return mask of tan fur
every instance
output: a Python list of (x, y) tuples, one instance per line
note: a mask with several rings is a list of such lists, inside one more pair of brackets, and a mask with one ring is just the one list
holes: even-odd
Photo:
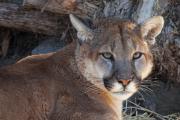
[[(88, 37), (84, 37), (87, 43), (82, 43), (82, 45), (78, 45), (74, 42), (58, 52), (46, 54), (30, 56), (19, 61), (16, 64), (0, 69), (0, 120), (122, 120), (121, 110), (122, 112), (122, 101), (126, 99), (136, 92), (138, 83), (134, 79), (127, 87), (128, 90), (133, 89), (127, 93), (123, 93), (119, 95), (108, 90), (104, 87), (101, 76), (109, 76), (112, 74), (107, 72), (113, 69), (111, 67), (101, 68), (104, 64), (102, 61), (102, 57), (99, 52), (111, 51), (115, 57), (117, 70), (122, 70), (124, 74), (118, 74), (115, 76), (122, 77), (125, 73), (126, 77), (132, 74), (128, 73), (134, 71), (138, 78), (144, 79), (150, 72), (152, 67), (152, 56), (146, 43), (139, 32), (135, 30), (136, 24), (125, 21), (117, 21), (113, 22), (111, 19), (111, 22), (106, 21), (96, 29), (97, 31), (93, 33), (94, 36), (92, 41), (88, 42)], [(133, 53), (135, 50), (141, 51), (145, 54), (141, 59), (140, 64), (136, 64), (134, 69), (128, 64)], [(123, 60), (125, 60), (125, 68), (119, 66), (119, 60)], [(119, 90), (121, 85), (117, 83), (117, 87), (112, 90), (116, 91)], [(108, 62), (107, 66), (111, 66)], [(136, 67), (140, 67), (138, 71)], [(114, 79), (112, 76), (112, 82)]]
[[(116, 120), (112, 113), (114, 112), (110, 109), (109, 110), (109, 105), (106, 104), (110, 102), (110, 100), (104, 92), (95, 93), (87, 92), (87, 87), (91, 86), (91, 84), (87, 83), (84, 78), (80, 73), (78, 69), (74, 58), (74, 54), (75, 44), (73, 43), (61, 51), (56, 53), (34, 56), (29, 57), (22, 60), (13, 65), (0, 69), (0, 107), (1, 105), (0, 114), (0, 119), (5, 120), (69, 120), (102, 120), (110, 120), (108, 119)], [(104, 101), (99, 101), (95, 99), (101, 99)]]

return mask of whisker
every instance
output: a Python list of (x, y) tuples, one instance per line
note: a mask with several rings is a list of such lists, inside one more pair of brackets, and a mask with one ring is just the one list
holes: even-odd
[(146, 84), (150, 86), (155, 86), (159, 87), (160, 86), (158, 81), (145, 80), (144, 81), (143, 80), (141, 84)]
[(159, 84), (151, 83), (142, 83), (140, 84), (152, 87), (155, 86), (156, 87), (160, 87), (160, 85)]
[(93, 84), (89, 86), (86, 87), (88, 88), (95, 88), (93, 87), (98, 88), (96, 86), (104, 85), (104, 83), (97, 83), (95, 84), (97, 85)]
[(95, 79), (102, 80), (102, 78), (94, 77), (86, 77), (88, 78)]
[(145, 99), (143, 95), (140, 91), (137, 91), (137, 92), (141, 97), (143, 100), (144, 102), (145, 100)]
[(150, 92), (154, 93), (154, 91), (146, 86), (145, 85), (141, 85), (141, 87), (149, 91)]
[(144, 88), (139, 88), (139, 91), (141, 91), (147, 95), (147, 96), (151, 96), (152, 93), (150, 91), (150, 93), (145, 91), (148, 91), (143, 89)]
[(100, 89), (95, 88), (91, 88), (90, 90), (90, 88), (86, 90), (82, 93), (85, 94), (91, 92), (96, 92)]
[(142, 88), (143, 91), (144, 89), (144, 93), (148, 94), (149, 95), (155, 94), (154, 93), (145, 88)]

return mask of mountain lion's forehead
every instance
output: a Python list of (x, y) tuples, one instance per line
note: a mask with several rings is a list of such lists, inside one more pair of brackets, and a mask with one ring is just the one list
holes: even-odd
[(136, 31), (136, 26), (137, 26), (136, 24), (132, 22), (127, 20), (122, 20), (124, 21), (120, 20), (110, 21), (104, 20), (104, 21), (97, 25), (97, 29), (95, 30), (98, 30), (94, 33), (96, 33), (95, 37), (96, 36), (98, 40), (103, 41), (106, 43), (107, 42), (110, 40), (119, 39), (129, 39), (131, 37), (140, 35), (139, 34), (137, 29)]
[(140, 31), (138, 31), (138, 26), (133, 22), (126, 20), (124, 20), (110, 21), (105, 20), (100, 23), (96, 33), (95, 38), (93, 41), (93, 43), (95, 44), (91, 45), (97, 49), (104, 49), (101, 51), (104, 51), (108, 49), (108, 52), (111, 48), (111, 51), (120, 51), (130, 53), (136, 51), (136, 50), (143, 51), (147, 49), (148, 49), (146, 45), (144, 45), (144, 41), (142, 39), (140, 35)]
[(103, 30), (101, 31), (106, 30), (113, 31), (117, 31), (118, 28), (121, 27), (124, 29), (129, 30), (133, 30), (137, 25), (135, 22), (128, 20), (111, 19), (101, 19), (103, 20), (99, 20), (94, 23), (94, 26), (98, 29)]
[(140, 42), (141, 42), (141, 38), (140, 38), (138, 30), (135, 30), (136, 24), (132, 22), (128, 21), (117, 21), (107, 22), (105, 21), (101, 23), (99, 28), (97, 29), (100, 30), (96, 32), (95, 39), (97, 39), (93, 42), (100, 43), (101, 45), (106, 44), (111, 44), (112, 48), (118, 44), (118, 45), (122, 45), (117, 47), (119, 48), (122, 48), (123, 46), (128, 47), (136, 47), (136, 44)]

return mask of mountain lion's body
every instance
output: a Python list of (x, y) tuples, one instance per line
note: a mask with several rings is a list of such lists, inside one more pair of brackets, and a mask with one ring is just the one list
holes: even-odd
[[(124, 99), (126, 99), (136, 92), (141, 80), (145, 78), (151, 71), (153, 59), (146, 42), (142, 41), (140, 36), (133, 30), (136, 25), (129, 22), (122, 22), (118, 23), (116, 22), (113, 24), (107, 24), (109, 28), (103, 26), (102, 31), (106, 34), (96, 33), (93, 38), (95, 42), (88, 43), (78, 43), (74, 42), (58, 52), (42, 55), (37, 55), (28, 57), (20, 61), (13, 65), (0, 69), (0, 120), (121, 120), (121, 104)], [(87, 36), (83, 36), (84, 33), (79, 33), (78, 38), (82, 38), (88, 40)], [(133, 63), (131, 61), (131, 55), (139, 59), (139, 60)], [(143, 56), (133, 55), (137, 50), (143, 53)], [(107, 61), (112, 56), (107, 52), (110, 52), (114, 55), (111, 62)], [(71, 16), (72, 23), (74, 21), (75, 17)], [(76, 19), (73, 25), (77, 28)]]

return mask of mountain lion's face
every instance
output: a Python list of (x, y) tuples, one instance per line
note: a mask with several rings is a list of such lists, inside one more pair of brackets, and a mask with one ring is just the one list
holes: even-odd
[[(96, 30), (91, 30), (86, 27), (81, 23), (76, 23), (72, 21), (78, 20), (75, 22), (80, 22), (76, 17), (72, 15), (71, 20), (73, 24), (78, 31), (78, 36), (79, 40), (78, 45), (76, 52), (77, 58), (77, 62), (80, 70), (85, 77), (89, 81), (98, 87), (104, 90), (109, 92), (111, 95), (124, 100), (128, 98), (137, 91), (140, 84), (142, 80), (148, 76), (152, 69), (153, 63), (153, 58), (151, 53), (149, 50), (148, 44), (145, 40), (153, 41), (155, 37), (159, 34), (161, 30), (163, 25), (161, 25), (160, 22), (163, 24), (163, 21), (161, 17), (153, 18), (142, 25), (140, 26), (128, 21), (119, 21), (107, 20), (101, 21), (101, 24), (98, 24)], [(148, 25), (153, 22), (155, 23), (159, 23), (151, 29)], [(155, 21), (152, 19), (157, 19), (160, 21)], [(147, 32), (146, 29), (150, 29)], [(149, 21), (150, 23), (147, 25)]]

